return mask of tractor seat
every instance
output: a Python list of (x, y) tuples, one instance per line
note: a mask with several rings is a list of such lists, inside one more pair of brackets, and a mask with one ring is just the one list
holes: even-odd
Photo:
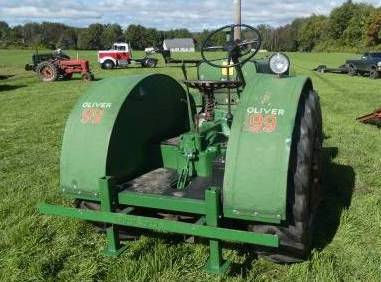
[(214, 92), (215, 90), (224, 89), (235, 89), (241, 86), (242, 86), (242, 82), (238, 80), (224, 80), (226, 81), (220, 80), (183, 80), (183, 83), (188, 86), (188, 87), (197, 89), (201, 92)]

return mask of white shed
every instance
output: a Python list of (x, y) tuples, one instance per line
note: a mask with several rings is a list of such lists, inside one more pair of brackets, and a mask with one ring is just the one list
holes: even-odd
[(165, 39), (163, 43), (163, 49), (165, 50), (169, 50), (172, 52), (194, 52), (195, 50), (195, 46), (194, 42), (192, 38), (177, 38), (173, 39)]

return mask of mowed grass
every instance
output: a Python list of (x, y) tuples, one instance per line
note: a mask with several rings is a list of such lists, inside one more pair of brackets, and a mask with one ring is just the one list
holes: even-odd
[[(69, 205), (58, 194), (59, 176), (59, 156), (65, 122), (76, 101), (90, 86), (77, 77), (69, 82), (40, 83), (33, 72), (27, 72), (22, 68), (31, 58), (32, 51), (0, 50), (0, 74), (15, 74), (12, 78), (0, 82), (0, 281), (219, 281), (220, 277), (207, 274), (203, 270), (208, 254), (208, 246), (201, 244), (189, 244), (178, 240), (178, 236), (143, 236), (138, 241), (128, 242), (128, 249), (119, 259), (102, 256), (105, 240), (103, 235), (95, 233), (90, 224), (71, 219), (43, 216), (36, 211), (37, 202), (47, 202)], [(317, 65), (324, 64), (332, 66), (339, 65), (352, 54), (304, 54), (296, 53), (290, 55), (295, 73), (311, 76), (320, 95), (324, 119), (324, 148), (325, 161), (323, 185), (324, 198), (319, 209), (317, 230), (313, 254), (307, 262), (291, 265), (277, 265), (251, 255), (248, 248), (237, 245), (224, 249), (224, 256), (234, 263), (231, 271), (223, 277), (222, 281), (268, 281), (272, 280), (293, 281), (381, 281), (381, 131), (375, 127), (363, 125), (355, 121), (356, 117), (369, 112), (381, 105), (381, 80), (373, 81), (367, 78), (330, 74), (317, 74), (310, 70)], [(96, 51), (79, 52), (79, 57), (91, 60), (91, 67), (97, 79), (115, 76), (153, 72), (164, 73), (182, 80), (180, 68), (166, 67), (161, 63), (157, 69), (143, 69), (139, 67), (108, 71), (101, 70), (96, 62)], [(186, 57), (198, 57), (198, 54), (187, 54)], [(195, 75), (195, 69), (191, 69), (190, 76)], [(69, 52), (74, 58), (77, 52)], [(143, 56), (136, 51), (135, 56)]]

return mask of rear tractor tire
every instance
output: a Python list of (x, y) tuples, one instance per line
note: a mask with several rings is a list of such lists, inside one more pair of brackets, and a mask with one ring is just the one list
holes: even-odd
[(260, 233), (272, 234), (277, 235), (280, 239), (280, 247), (277, 249), (264, 248), (256, 250), (258, 255), (276, 263), (292, 263), (299, 262), (305, 259), (310, 255), (312, 243), (312, 237), (314, 226), (315, 214), (320, 201), (320, 182), (322, 135), (322, 121), (320, 104), (318, 95), (313, 91), (309, 91), (300, 98), (293, 135), (289, 168), (287, 195), (287, 221), (277, 226), (261, 224), (249, 226), (249, 230)]
[(37, 66), (36, 71), (38, 76), (41, 81), (46, 82), (51, 82), (57, 80), (58, 76), (58, 70), (56, 66), (53, 63), (49, 62), (42, 62)]

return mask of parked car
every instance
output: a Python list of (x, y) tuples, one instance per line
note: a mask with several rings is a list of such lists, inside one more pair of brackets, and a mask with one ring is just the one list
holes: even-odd
[(375, 79), (376, 79), (381, 77), (381, 52), (370, 52), (368, 53), (364, 53), (361, 59), (356, 59), (348, 60), (347, 59), (346, 64), (348, 67), (348, 74), (351, 75), (358, 75), (356, 74), (365, 75), (369, 75), (370, 78)]
[(345, 74), (349, 74), (350, 76), (354, 76), (359, 74), (364, 76), (368, 76), (372, 79), (376, 79), (381, 77), (381, 52), (368, 52), (364, 53), (360, 59), (354, 59), (346, 60), (345, 64), (342, 65), (337, 68), (332, 68), (325, 65), (320, 65), (312, 70), (322, 73), (330, 73)]

